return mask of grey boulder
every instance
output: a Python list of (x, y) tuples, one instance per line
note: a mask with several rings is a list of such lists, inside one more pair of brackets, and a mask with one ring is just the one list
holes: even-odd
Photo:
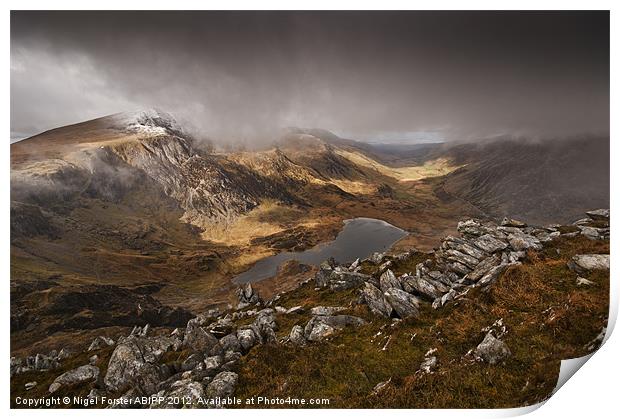
[(165, 378), (165, 372), (158, 364), (160, 357), (175, 346), (175, 339), (167, 337), (149, 338), (133, 336), (120, 340), (110, 358), (104, 382), (108, 389), (117, 392), (123, 391), (131, 387), (139, 387), (145, 394), (153, 394), (156, 390), (157, 384)]
[(258, 340), (254, 331), (250, 328), (243, 329), (237, 329), (237, 339), (240, 345), (242, 350), (246, 352), (250, 350), (254, 346), (255, 346)]
[(383, 292), (390, 288), (397, 288), (402, 289), (401, 284), (394, 274), (389, 268), (380, 276), (379, 283), (380, 287)]
[(511, 356), (511, 352), (507, 345), (502, 341), (494, 337), (492, 332), (489, 332), (481, 343), (477, 347), (474, 354), (486, 362), (493, 365), (498, 363), (506, 359)]
[(196, 351), (207, 352), (218, 343), (218, 339), (203, 327), (205, 320), (200, 317), (195, 318), (188, 321), (184, 337), (182, 346), (187, 349), (191, 349)]
[(517, 233), (515, 234), (510, 234), (508, 238), (511, 247), (516, 251), (531, 249), (536, 250), (541, 250), (543, 247), (539, 239), (534, 236), (528, 234), (522, 233)]
[(419, 300), (414, 296), (402, 290), (395, 288), (390, 288), (383, 293), (386, 300), (401, 318), (418, 317), (419, 315)]
[(238, 376), (235, 372), (225, 371), (216, 375), (207, 387), (206, 391), (206, 395), (211, 398), (225, 398), (233, 395), (238, 380)]
[(176, 381), (166, 390), (163, 390), (156, 394), (150, 408), (193, 408), (204, 407), (201, 402), (205, 397), (204, 385), (189, 378)]
[(49, 393), (54, 393), (64, 386), (68, 386), (86, 383), (89, 382), (96, 381), (99, 376), (99, 368), (91, 365), (84, 365), (64, 373), (56, 378), (48, 388)]
[(598, 270), (610, 270), (610, 255), (606, 254), (579, 254), (572, 257), (571, 261), (567, 264), (570, 269), (580, 274), (585, 274), (591, 271)]
[(310, 312), (313, 315), (323, 315), (327, 316), (335, 314), (342, 311), (346, 310), (346, 307), (334, 306), (331, 307), (327, 306), (318, 306), (313, 308), (312, 308)]
[(358, 317), (346, 315), (336, 315), (332, 316), (314, 316), (306, 325), (304, 329), (304, 336), (307, 341), (319, 341), (327, 337), (332, 335), (336, 332), (350, 326), (357, 327), (366, 323), (364, 320)]
[(304, 336), (304, 328), (298, 325), (294, 325), (296, 326), (293, 326), (289, 335), (289, 339), (291, 343), (301, 346), (306, 344), (306, 340)]
[(368, 306), (372, 313), (379, 316), (386, 317), (390, 317), (392, 311), (392, 307), (386, 301), (382, 292), (378, 288), (371, 284), (367, 282), (364, 287), (361, 291), (361, 296)]

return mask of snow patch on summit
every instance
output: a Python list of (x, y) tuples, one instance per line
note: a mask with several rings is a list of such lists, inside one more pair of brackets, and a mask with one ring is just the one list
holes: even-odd
[(113, 116), (115, 125), (119, 128), (131, 132), (147, 134), (151, 136), (156, 135), (175, 135), (181, 137), (188, 136), (172, 115), (157, 109), (150, 109), (142, 111), (122, 113)]

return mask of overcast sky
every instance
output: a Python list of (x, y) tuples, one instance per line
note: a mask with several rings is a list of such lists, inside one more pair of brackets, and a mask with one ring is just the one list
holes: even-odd
[(117, 112), (157, 107), (190, 122), (208, 136), (226, 138), (267, 138), (284, 126), (325, 128), (347, 137), (367, 140), (409, 138), (475, 138), (506, 134), (549, 137), (609, 132), (609, 12), (268, 12), (11, 12), (11, 138), (22, 138), (48, 129)]

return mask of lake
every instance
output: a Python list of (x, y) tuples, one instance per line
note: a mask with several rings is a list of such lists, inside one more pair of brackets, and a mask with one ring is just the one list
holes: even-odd
[(352, 262), (358, 258), (363, 259), (375, 252), (383, 252), (387, 250), (397, 241), (408, 234), (407, 232), (382, 220), (367, 218), (357, 218), (344, 221), (344, 226), (334, 241), (318, 245), (305, 251), (297, 252), (283, 252), (260, 260), (250, 269), (233, 278), (233, 282), (239, 284), (260, 281), (275, 276), (280, 265), (289, 260), (295, 260), (301, 263), (318, 266), (322, 262), (332, 257), (341, 264)]

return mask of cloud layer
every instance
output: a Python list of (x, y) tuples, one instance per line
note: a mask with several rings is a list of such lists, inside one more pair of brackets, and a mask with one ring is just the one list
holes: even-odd
[(116, 112), (158, 107), (190, 122), (207, 136), (226, 139), (269, 140), (282, 126), (323, 127), (345, 136), (371, 140), (427, 131), (446, 139), (473, 138), (504, 134), (550, 137), (609, 132), (609, 14), (605, 12), (157, 12), (11, 12), (11, 130), (14, 137), (25, 137), (51, 128)]

